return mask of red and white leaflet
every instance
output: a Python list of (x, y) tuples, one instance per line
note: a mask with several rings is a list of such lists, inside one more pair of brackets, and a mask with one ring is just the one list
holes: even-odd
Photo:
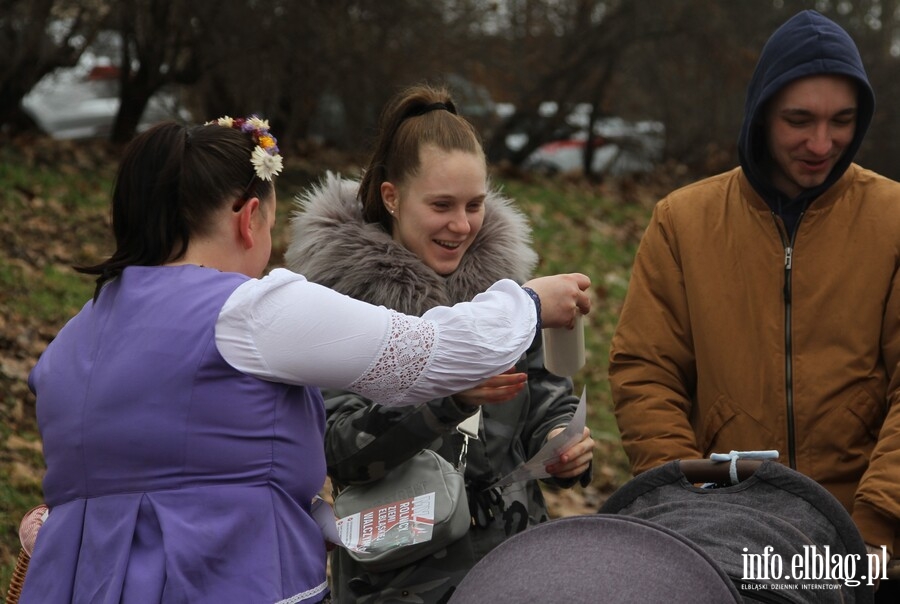
[(337, 520), (337, 529), (344, 547), (358, 552), (375, 553), (431, 540), (434, 526), (435, 493), (431, 492), (408, 499), (393, 502), (365, 510)]

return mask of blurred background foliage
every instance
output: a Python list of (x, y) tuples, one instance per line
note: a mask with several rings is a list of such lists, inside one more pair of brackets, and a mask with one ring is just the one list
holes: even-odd
[[(564, 119), (576, 105), (588, 110), (584, 117), (595, 122), (611, 116), (662, 123), (666, 133), (662, 159), (678, 162), (703, 173), (732, 165), (745, 88), (760, 48), (773, 29), (798, 10), (814, 7), (843, 25), (857, 39), (881, 105), (859, 161), (890, 177), (900, 176), (894, 157), (900, 140), (900, 123), (886, 100), (898, 96), (900, 79), (894, 76), (900, 56), (900, 0), (517, 0), (200, 0), (0, 0), (0, 127), (7, 134), (30, 126), (20, 102), (36, 83), (59, 68), (72, 68), (107, 45), (104, 67), (112, 61), (120, 103), (108, 135), (113, 142), (129, 141), (154, 95), (166, 89), (197, 119), (256, 112), (266, 116), (284, 141), (310, 141), (349, 151), (366, 147), (379, 109), (396, 89), (414, 82), (448, 83), (460, 99), (465, 114), (479, 123), (491, 161), (520, 165), (535, 148), (572, 130)], [(509, 134), (526, 134), (527, 141), (513, 150), (507, 146)], [(541, 110), (549, 102), (560, 109), (551, 117)]]

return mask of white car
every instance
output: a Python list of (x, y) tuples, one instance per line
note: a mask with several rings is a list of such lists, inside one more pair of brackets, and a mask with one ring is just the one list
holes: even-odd
[[(596, 136), (593, 141), (594, 147), (590, 172), (594, 174), (622, 176), (620, 175), (652, 172), (659, 159), (659, 153), (654, 148), (646, 148), (640, 139), (625, 139), (611, 140)], [(548, 174), (581, 172), (583, 168), (583, 158), (586, 142), (584, 136), (570, 139), (554, 141), (544, 144), (530, 154), (523, 163), (523, 169)]]
[[(619, 117), (604, 117), (594, 124), (592, 143), (595, 147), (591, 167), (591, 173), (605, 175), (620, 175), (651, 172), (662, 159), (665, 141), (665, 127), (661, 122), (646, 120), (631, 122)], [(576, 133), (570, 137), (552, 141), (541, 145), (526, 158), (522, 165), (524, 169), (547, 174), (581, 172), (591, 109), (590, 105), (581, 103), (576, 105), (565, 117), (565, 122)], [(506, 138), (507, 148), (514, 151), (522, 148), (529, 141), (526, 133), (513, 133)], [(554, 116), (558, 110), (556, 102), (545, 102), (540, 105), (538, 113), (543, 118)], [(497, 104), (497, 115), (503, 119), (516, 111), (512, 105)]]
[[(42, 78), (22, 100), (21, 105), (23, 110), (43, 132), (57, 139), (108, 138), (119, 107), (119, 70), (107, 56), (85, 51), (76, 67), (58, 69)], [(169, 92), (160, 92), (151, 97), (138, 126), (139, 131), (164, 120), (190, 121), (191, 115), (180, 103), (175, 95)]]

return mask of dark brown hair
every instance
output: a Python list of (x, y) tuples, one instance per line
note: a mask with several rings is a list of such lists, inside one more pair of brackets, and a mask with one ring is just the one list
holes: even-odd
[(192, 237), (206, 234), (210, 226), (211, 216), (224, 205), (255, 197), (265, 199), (273, 192), (273, 183), (257, 178), (250, 158), (256, 144), (249, 134), (230, 128), (212, 125), (184, 126), (167, 122), (155, 126), (135, 138), (126, 149), (117, 174), (111, 205), (111, 222), (116, 245), (115, 252), (105, 261), (93, 266), (74, 267), (81, 273), (97, 275), (95, 300), (105, 282), (117, 276), (128, 266), (157, 266), (183, 258)]
[(381, 115), (373, 154), (361, 181), (358, 196), (363, 205), (364, 218), (368, 222), (378, 222), (390, 233), (392, 225), (391, 218), (381, 199), (381, 184), (387, 181), (401, 183), (418, 171), (420, 164), (420, 150), (422, 146), (430, 144), (444, 151), (459, 150), (484, 155), (480, 137), (474, 127), (457, 113), (456, 107), (449, 93), (445, 88), (426, 85), (416, 85), (401, 91), (386, 105)]

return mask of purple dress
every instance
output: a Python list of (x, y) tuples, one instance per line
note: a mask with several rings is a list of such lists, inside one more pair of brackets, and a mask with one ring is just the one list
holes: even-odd
[(321, 532), (309, 513), (311, 501), (325, 480), (323, 404), (319, 390), (268, 382), (236, 371), (219, 355), (214, 333), (218, 311), (246, 276), (193, 266), (172, 267), (129, 267), (65, 326), (43, 354), (30, 377), (47, 465), (43, 494), (51, 512), (38, 537), (21, 598), (21, 603), (284, 603), (299, 604), (317, 602), (327, 595), (325, 546)]

